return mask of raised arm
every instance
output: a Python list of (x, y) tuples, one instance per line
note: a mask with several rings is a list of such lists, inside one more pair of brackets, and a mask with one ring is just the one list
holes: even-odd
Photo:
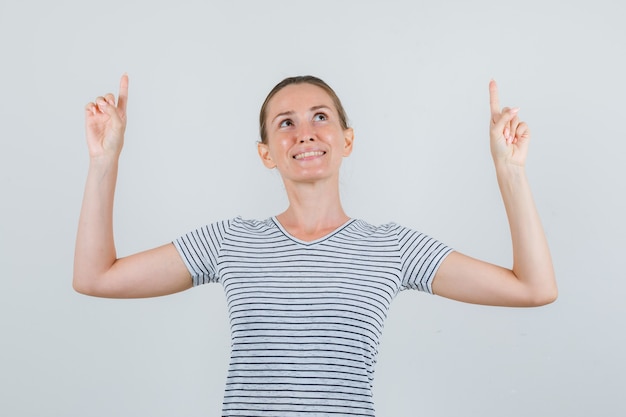
[(519, 109), (513, 108), (500, 109), (497, 86), (494, 80), (489, 85), (491, 114), (490, 127), (491, 152), (494, 161), (497, 179), (509, 222), (513, 249), (513, 268), (508, 269), (480, 261), (456, 252), (451, 253), (441, 265), (433, 282), (433, 293), (461, 301), (480, 304), (506, 306), (535, 306), (547, 304), (555, 300), (557, 296), (557, 287), (549, 248), (531, 192), (525, 170), (525, 164), (530, 136), (530, 132), (526, 123), (521, 121), (518, 116)]
[(85, 125), (90, 161), (77, 234), (74, 263), (73, 286), (77, 292), (95, 296), (117, 298), (135, 298), (165, 295), (189, 288), (192, 284), (190, 275), (172, 243), (118, 260), (115, 247), (113, 232), (113, 206), (119, 158), (123, 145), (127, 116), (126, 110), (128, 98), (128, 76), (124, 75), (121, 79), (117, 104), (113, 94), (97, 97), (95, 101), (87, 104), (85, 108)]

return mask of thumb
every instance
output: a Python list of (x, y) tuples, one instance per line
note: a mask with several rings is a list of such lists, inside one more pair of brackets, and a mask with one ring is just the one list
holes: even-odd
[(96, 104), (99, 111), (108, 115), (112, 120), (119, 121), (120, 119), (115, 106), (114, 101), (109, 98), (105, 97), (100, 97), (96, 100)]

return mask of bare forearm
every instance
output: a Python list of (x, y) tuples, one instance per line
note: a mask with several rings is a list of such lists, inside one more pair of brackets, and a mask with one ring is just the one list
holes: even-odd
[(496, 164), (496, 170), (498, 182), (509, 222), (513, 249), (513, 271), (517, 278), (526, 285), (533, 296), (551, 301), (556, 297), (557, 291), (550, 251), (537, 209), (535, 205), (524, 167), (510, 164)]
[(79, 222), (75, 251), (73, 285), (77, 291), (94, 296), (122, 298), (160, 296), (184, 290), (192, 286), (189, 272), (173, 244), (168, 244), (119, 259), (117, 257), (113, 234), (113, 207), (118, 168), (119, 156), (122, 150), (126, 123), (126, 108), (128, 97), (128, 75), (123, 75), (120, 81), (120, 90), (116, 105), (114, 94), (100, 96), (85, 106), (85, 116), (86, 136), (90, 159), (90, 163)]
[(83, 292), (93, 285), (94, 281), (111, 267), (116, 259), (116, 253), (113, 234), (113, 206), (118, 167), (117, 158), (92, 158), (90, 162), (79, 221), (75, 252), (73, 285), (77, 290)]
[(491, 118), (490, 123), (490, 143), (492, 156), (494, 160), (498, 182), (510, 225), (514, 260), (512, 270), (504, 268), (454, 252), (445, 259), (438, 270), (432, 287), (434, 292), (445, 297), (472, 303), (503, 306), (537, 306), (546, 304), (555, 300), (557, 295), (556, 283), (548, 244), (532, 195), (524, 167), (528, 150), (530, 132), (527, 124), (518, 118), (519, 108), (500, 108), (498, 89), (495, 81), (491, 80), (489, 84)]

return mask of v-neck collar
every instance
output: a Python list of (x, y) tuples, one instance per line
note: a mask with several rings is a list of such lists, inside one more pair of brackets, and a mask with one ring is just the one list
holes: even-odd
[(340, 232), (355, 220), (351, 218), (341, 225), (334, 230), (325, 235), (321, 237), (311, 241), (307, 241), (297, 238), (289, 233), (275, 216), (270, 217), (274, 223), (279, 230), (288, 238), (293, 241), (299, 244), (306, 246), (310, 246), (324, 241), (329, 239), (333, 236)]

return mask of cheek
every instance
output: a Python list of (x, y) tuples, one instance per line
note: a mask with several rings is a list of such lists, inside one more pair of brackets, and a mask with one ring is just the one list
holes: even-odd
[(275, 138), (272, 144), (273, 148), (278, 152), (284, 152), (289, 149), (292, 145), (293, 141), (289, 136), (285, 135), (282, 135)]
[(288, 151), (292, 145), (292, 140), (288, 136), (284, 135), (274, 136), (268, 139), (268, 148), (271, 156), (276, 160), (282, 156), (283, 157)]
[(323, 132), (325, 138), (329, 141), (331, 141), (336, 145), (343, 148), (345, 144), (345, 138), (344, 131), (340, 129), (334, 128), (329, 128)]

